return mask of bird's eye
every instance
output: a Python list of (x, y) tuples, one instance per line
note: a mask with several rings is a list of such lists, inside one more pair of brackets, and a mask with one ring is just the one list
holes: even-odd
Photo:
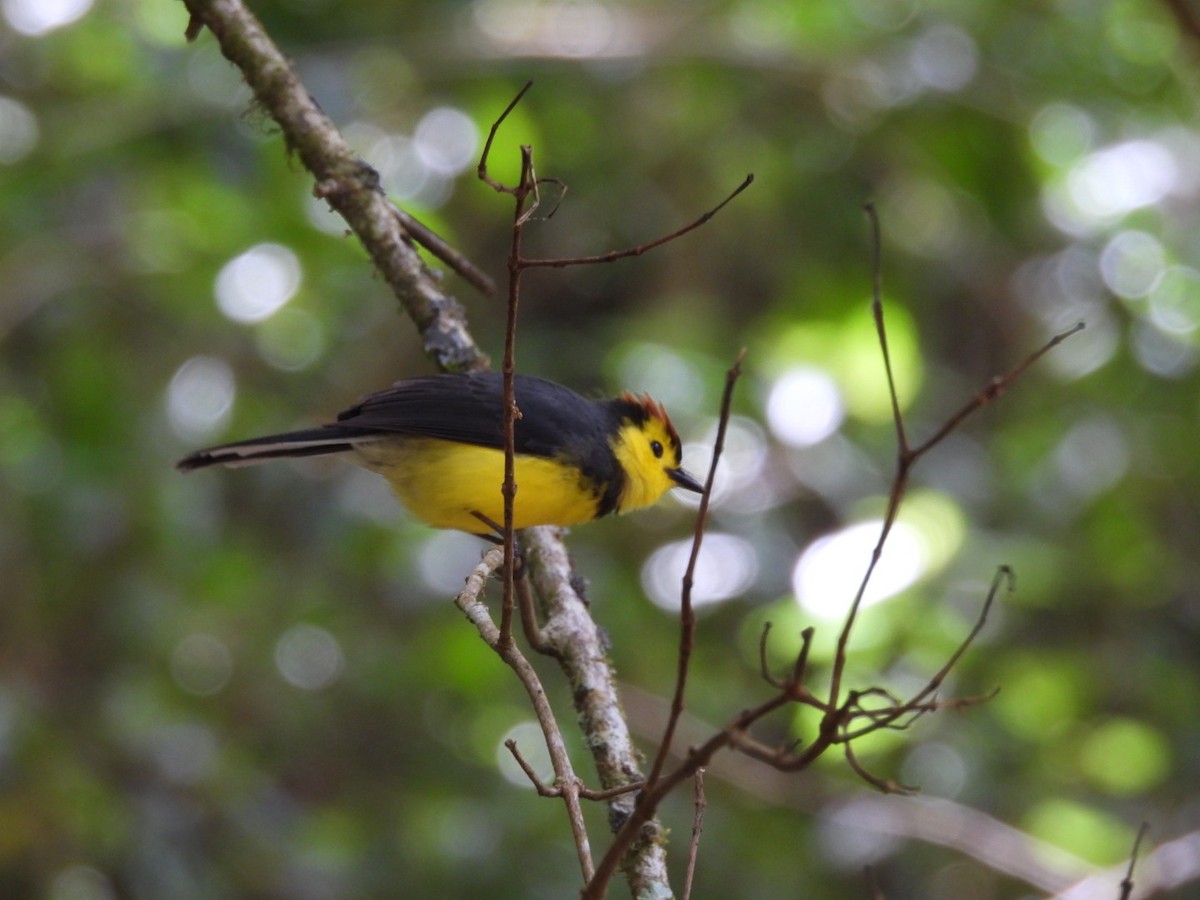
[(650, 443), (651, 449), (656, 458), (662, 458), (664, 447), (659, 441), (655, 440)]

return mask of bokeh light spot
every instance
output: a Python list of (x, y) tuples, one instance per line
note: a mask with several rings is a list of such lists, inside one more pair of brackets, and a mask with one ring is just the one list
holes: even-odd
[(213, 635), (202, 633), (194, 633), (181, 640), (173, 650), (170, 660), (171, 673), (177, 684), (187, 692), (200, 696), (210, 696), (219, 692), (228, 684), (233, 670), (233, 657), (227, 645)]
[(186, 361), (174, 374), (167, 389), (167, 414), (174, 431), (180, 438), (189, 441), (211, 435), (225, 426), (230, 418), (236, 392), (236, 386), (232, 370), (224, 360), (215, 357), (197, 356)]
[(414, 150), (425, 165), (438, 174), (446, 176), (458, 175), (474, 163), (478, 140), (477, 130), (472, 120), (460, 110), (449, 107), (439, 107), (426, 114), (420, 121), (415, 130)]
[[(959, 505), (946, 495), (934, 490), (920, 490), (909, 494), (899, 519), (894, 524), (863, 598), (863, 606), (868, 606), (899, 593), (918, 580), (946, 566), (961, 547), (966, 535), (966, 519)], [(804, 609), (820, 618), (837, 619), (845, 614), (864, 575), (879, 538), (882, 520), (871, 520), (852, 525), (812, 542), (801, 554), (793, 570), (792, 580), (795, 597)]]
[(665, 345), (644, 342), (623, 346), (615, 361), (615, 379), (617, 383), (637, 393), (646, 392), (663, 404), (669, 412), (695, 410), (704, 402), (705, 396), (703, 379), (695, 366), (681, 355)]
[(1070, 234), (1085, 234), (1117, 220), (1135, 210), (1158, 203), (1176, 188), (1180, 179), (1179, 165), (1171, 151), (1159, 141), (1141, 138), (1097, 149), (1078, 160), (1067, 172), (1064, 179), (1051, 184), (1042, 201), (1048, 218), (1058, 227)]
[(49, 900), (117, 900), (118, 894), (113, 884), (105, 874), (92, 866), (81, 864), (73, 864), (58, 872), (50, 883), (47, 896)]
[(1160, 784), (1170, 772), (1170, 745), (1161, 732), (1135, 720), (1124, 718), (1113, 718), (1099, 725), (1083, 740), (1080, 752), (1081, 769), (1091, 780), (1112, 794), (1121, 795), (1138, 795)]
[(813, 367), (798, 367), (785, 372), (770, 388), (766, 410), (767, 420), (774, 435), (785, 444), (795, 447), (806, 447), (820, 442), (836, 431), (844, 418), (844, 408), (836, 383), (824, 370)]
[[(710, 508), (732, 508), (740, 512), (753, 512), (763, 509), (770, 502), (769, 487), (761, 476), (767, 459), (768, 452), (766, 438), (761, 428), (755, 421), (734, 415), (727, 424), (724, 448), (710, 495)], [(715, 421), (700, 442), (685, 444), (683, 448), (683, 467), (703, 483), (711, 466), (712, 452), (716, 437), (717, 425)], [(698, 508), (702, 495), (688, 491), (675, 490), (670, 493), (674, 500), (689, 508)]]
[(4, 96), (0, 96), (0, 164), (13, 164), (27, 156), (37, 145), (40, 134), (38, 122), (34, 114), (20, 102)]
[(1124, 434), (1116, 422), (1108, 418), (1096, 417), (1080, 422), (1072, 427), (1056, 448), (1054, 456), (1061, 483), (1078, 497), (1087, 498), (1095, 496), (1115, 486), (1126, 473), (1130, 462), (1130, 451)]
[(215, 292), (219, 308), (229, 319), (242, 323), (255, 323), (265, 320), (276, 312), (294, 296), (301, 283), (301, 270), (299, 260), (289, 248), (275, 243), (264, 243), (255, 246), (231, 260), (220, 271), (216, 279)]
[(917, 786), (927, 795), (949, 798), (956, 796), (966, 783), (968, 772), (967, 763), (957, 748), (945, 743), (930, 741), (916, 745), (904, 761), (900, 774), (904, 783)]
[(505, 779), (517, 786), (533, 790), (533, 785), (506, 745), (506, 741), (511, 740), (515, 741), (519, 752), (542, 782), (548, 784), (553, 783), (555, 775), (542, 730), (535, 721), (524, 721), (510, 728), (496, 744), (496, 761), (501, 773)]
[(967, 86), (974, 77), (978, 66), (978, 50), (972, 38), (962, 29), (946, 24), (937, 24), (930, 27), (916, 39), (913, 45), (910, 65), (920, 81), (928, 87), (945, 92), (956, 92)]
[(313, 691), (327, 687), (336, 681), (341, 674), (344, 664), (343, 652), (335, 637), (328, 630), (309, 624), (300, 623), (290, 628), (281, 636), (276, 646), (275, 660), (278, 671), (288, 683), (303, 690)]
[(430, 537), (421, 543), (416, 556), (417, 571), (425, 585), (433, 592), (445, 596), (454, 596), (464, 589), (464, 576), (479, 562), (484, 545), (478, 537), (460, 531), (440, 530), (432, 533)]
[(217, 753), (217, 740), (211, 729), (198, 723), (181, 723), (158, 728), (151, 736), (152, 754), (160, 770), (167, 779), (178, 784), (189, 785), (199, 783), (211, 774), (215, 765)]
[(1160, 377), (1175, 379), (1186, 376), (1197, 364), (1197, 348), (1176, 334), (1164, 331), (1152, 321), (1139, 321), (1134, 328), (1131, 344), (1134, 356), (1144, 369)]
[[(805, 365), (823, 370), (835, 379), (847, 414), (868, 422), (889, 421), (892, 414), (888, 391), (880, 390), (883, 368), (877, 333), (871, 316), (862, 314), (857, 306), (852, 314), (841, 320), (798, 323), (769, 336), (772, 358), (769, 365), (772, 371), (783, 372)], [(885, 299), (889, 349), (901, 408), (906, 409), (919, 390), (923, 376), (923, 363), (912, 318), (902, 304)]]
[(619, 8), (591, 2), (529, 2), (525, 0), (481, 0), (473, 6), (473, 19), (480, 36), (492, 51), (508, 55), (532, 55), (581, 59), (631, 56), (643, 52), (642, 30)]
[(1030, 809), (1021, 823), (1021, 827), (1036, 838), (1075, 853), (1096, 864), (1113, 865), (1127, 859), (1128, 849), (1132, 844), (1133, 838), (1130, 828), (1115, 817), (1080, 803), (1054, 797), (1048, 797)]
[(286, 308), (260, 323), (255, 333), (256, 345), (260, 354), (269, 365), (285, 371), (297, 371), (307, 368), (319, 360), (325, 348), (325, 331), (321, 322), (310, 313), (302, 309)]
[[(866, 521), (813, 541), (802, 553), (793, 569), (792, 582), (795, 596), (803, 608), (814, 616), (827, 620), (840, 618), (847, 612), (863, 577), (880, 534), (881, 521)], [(898, 521), (893, 527), (879, 562), (863, 596), (862, 607), (869, 606), (895, 595), (916, 582), (925, 570), (927, 563), (922, 544), (914, 529)]]
[(1036, 154), (1049, 164), (1060, 167), (1073, 163), (1093, 148), (1096, 131), (1095, 123), (1087, 113), (1077, 107), (1064, 103), (1051, 103), (1039, 110), (1032, 119), (1029, 128), (1030, 141)]
[(1182, 266), (1171, 266), (1154, 286), (1149, 298), (1149, 310), (1151, 321), (1163, 331), (1178, 335), (1189, 334), (1200, 325), (1200, 272), (1193, 268)]
[[(754, 546), (744, 539), (727, 534), (711, 533), (705, 537), (697, 562), (692, 592), (692, 605), (699, 607), (735, 598), (745, 592), (753, 583), (758, 573), (758, 559)], [(642, 585), (650, 600), (661, 608), (673, 611), (678, 610), (681, 602), (681, 584), (691, 552), (692, 541), (673, 542), (656, 550), (647, 560), (642, 569)]]
[(1047, 367), (1064, 379), (1079, 379), (1109, 363), (1120, 348), (1121, 336), (1118, 326), (1110, 314), (1094, 308), (1085, 320), (1086, 328), (1056, 348), (1045, 360)]
[(1143, 231), (1122, 231), (1107, 243), (1100, 256), (1100, 266), (1102, 277), (1109, 288), (1120, 297), (1127, 299), (1136, 299), (1148, 296), (1161, 281), (1166, 270), (1166, 253), (1161, 243), (1153, 236)]
[(10, 25), (15, 31), (30, 36), (39, 36), (70, 24), (84, 16), (93, 6), (92, 0), (3, 0), (3, 14)]
[(851, 799), (831, 804), (822, 810), (818, 818), (818, 839), (823, 858), (832, 865), (844, 870), (858, 870), (887, 856), (899, 845), (899, 838), (878, 827), (878, 812), (872, 803)]

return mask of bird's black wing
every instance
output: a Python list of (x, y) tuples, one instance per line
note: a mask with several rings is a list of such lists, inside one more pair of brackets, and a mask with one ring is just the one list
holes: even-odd
[[(363, 398), (359, 403), (339, 415), (336, 422), (317, 428), (245, 440), (195, 452), (176, 464), (183, 472), (214, 465), (241, 466), (272, 459), (336, 453), (351, 450), (355, 444), (396, 435), (437, 438), (499, 449), (503, 448), (503, 382), (500, 373), (438, 374), (407, 379)], [(562, 386), (540, 378), (517, 375), (514, 382), (517, 404), (523, 415), (515, 422), (514, 439), (516, 453), (568, 459), (588, 476), (610, 484), (619, 474), (607, 440), (617, 421), (612, 401), (591, 401)]]
[[(397, 434), (438, 438), (500, 449), (503, 445), (503, 383), (501, 373), (482, 373), (434, 375), (403, 380), (390, 387), (370, 395), (339, 415), (337, 425), (358, 433)], [(540, 456), (576, 455), (580, 446), (606, 446), (612, 417), (607, 403), (588, 400), (567, 388), (539, 377), (516, 375), (514, 382), (516, 401), (522, 415), (514, 425), (515, 452)]]

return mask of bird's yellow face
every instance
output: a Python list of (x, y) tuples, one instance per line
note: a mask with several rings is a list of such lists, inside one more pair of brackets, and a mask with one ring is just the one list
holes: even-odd
[(681, 448), (678, 436), (668, 421), (655, 415), (651, 415), (640, 422), (625, 420), (612, 441), (612, 449), (626, 476), (626, 483), (617, 504), (617, 512), (624, 512), (653, 504), (668, 490), (677, 486), (699, 491), (699, 485), (681, 469)]

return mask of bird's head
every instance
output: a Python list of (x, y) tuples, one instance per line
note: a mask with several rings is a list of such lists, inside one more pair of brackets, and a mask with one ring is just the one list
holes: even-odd
[(654, 504), (669, 488), (678, 487), (699, 493), (703, 491), (702, 484), (681, 468), (682, 450), (679, 436), (662, 405), (647, 396), (624, 393), (615, 402), (619, 417), (618, 429), (611, 439), (612, 449), (625, 474), (625, 485), (617, 504), (617, 511), (623, 512)]

